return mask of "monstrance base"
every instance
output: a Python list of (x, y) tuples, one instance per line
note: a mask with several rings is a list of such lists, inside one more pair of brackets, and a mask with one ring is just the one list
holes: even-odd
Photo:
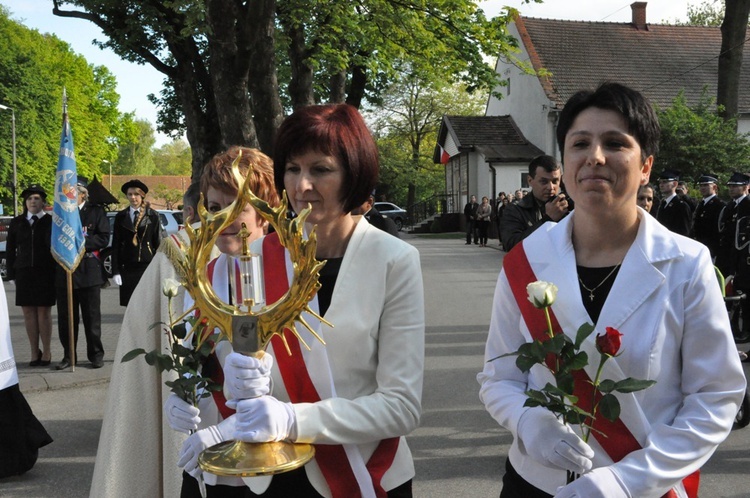
[(314, 447), (309, 444), (301, 444), (286, 442), (248, 443), (240, 441), (226, 441), (213, 446), (203, 451), (199, 457), (198, 462), (202, 470), (220, 476), (233, 476), (246, 477), (278, 474), (296, 469), (302, 466), (312, 459), (314, 455)]

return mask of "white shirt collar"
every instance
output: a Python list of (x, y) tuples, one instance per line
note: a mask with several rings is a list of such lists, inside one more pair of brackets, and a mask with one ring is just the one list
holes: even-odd
[(712, 200), (712, 198), (716, 197), (716, 194), (711, 194), (710, 196), (706, 197), (703, 199), (703, 203), (706, 204)]
[(31, 221), (32, 216), (37, 216), (37, 219), (40, 219), (47, 213), (43, 210), (38, 213), (34, 214), (27, 212), (27, 216), (26, 216), (28, 221)]
[(668, 204), (673, 198), (677, 196), (676, 192), (675, 194), (674, 192), (673, 194), (666, 198), (665, 199), (665, 204)]

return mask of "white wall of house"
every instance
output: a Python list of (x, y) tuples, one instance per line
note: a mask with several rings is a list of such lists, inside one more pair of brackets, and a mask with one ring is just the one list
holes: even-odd
[[(550, 118), (551, 103), (546, 96), (539, 80), (536, 76), (528, 74), (515, 66), (499, 59), (495, 70), (504, 78), (509, 79), (509, 86), (496, 89), (503, 95), (502, 100), (490, 95), (486, 109), (485, 116), (498, 116), (511, 115), (526, 139), (550, 155), (555, 155), (554, 132), (554, 120)], [(522, 44), (516, 58), (527, 63), (529, 56)], [(508, 26), (510, 34), (520, 40), (520, 36), (514, 22)]]
[(507, 194), (511, 194), (522, 187), (521, 183), (523, 174), (528, 172), (528, 164), (520, 163), (492, 163), (496, 171), (496, 193), (504, 192)]

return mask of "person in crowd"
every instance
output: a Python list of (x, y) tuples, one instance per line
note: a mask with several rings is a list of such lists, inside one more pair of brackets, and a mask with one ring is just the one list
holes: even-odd
[[(126, 311), (118, 342), (92, 482), (91, 496), (151, 496), (156, 488), (165, 496), (201, 496), (197, 479), (186, 472), (180, 473), (177, 464), (186, 438), (184, 424), (175, 418), (175, 413), (195, 414), (196, 422), (193, 430), (216, 426), (224, 420), (222, 414), (227, 412), (223, 395), (205, 398), (197, 409), (175, 396), (163, 382), (173, 380), (169, 371), (159, 375), (156, 369), (140, 359), (125, 363), (119, 361), (126, 353), (136, 348), (165, 350), (168, 346), (165, 333), (149, 329), (153, 323), (169, 323), (168, 300), (162, 292), (162, 281), (179, 278), (170, 258), (171, 246), (189, 244), (184, 230), (163, 240), (159, 251), (145, 272)], [(257, 150), (233, 145), (228, 150), (215, 155), (203, 169), (200, 181), (191, 185), (183, 196), (183, 209), (190, 208), (184, 219), (197, 222), (197, 206), (201, 193), (208, 211), (217, 211), (229, 205), (235, 198), (239, 187), (232, 173), (232, 164), (240, 154), (239, 171), (244, 178), (253, 167), (249, 188), (272, 206), (278, 206), (280, 199), (275, 187), (272, 160)], [(228, 303), (227, 268), (228, 256), (240, 254), (241, 241), (237, 235), (244, 220), (250, 232), (249, 242), (260, 239), (268, 225), (247, 205), (239, 218), (219, 237), (212, 253), (211, 273), (217, 294)], [(209, 493), (223, 496), (246, 487), (240, 478), (221, 478), (206, 474)], [(222, 341), (202, 372), (204, 376), (219, 375), (215, 360), (221, 363), (231, 350), (230, 343)], [(192, 300), (181, 287), (171, 306), (178, 312), (192, 306)], [(200, 478), (200, 469), (192, 466), (186, 469)], [(134, 423), (140, 429), (132, 431)]]
[(654, 188), (648, 184), (644, 184), (639, 187), (636, 200), (638, 206), (644, 209), (648, 213), (652, 214), (653, 210), (655, 195)]
[(352, 211), (352, 215), (361, 215), (372, 225), (396, 237), (399, 237), (398, 229), (394, 221), (390, 218), (382, 215), (374, 206), (374, 198), (371, 194), (364, 203), (360, 207), (356, 208)]
[(525, 197), (525, 193), (523, 190), (519, 189), (515, 191), (513, 200), (512, 201), (513, 204), (517, 204), (519, 202)]
[(507, 207), (504, 211), (500, 228), (504, 250), (509, 251), (519, 242), (528, 236), (547, 221), (558, 221), (568, 214), (568, 200), (566, 195), (560, 193), (561, 171), (559, 163), (552, 156), (542, 155), (535, 158), (529, 163), (528, 176), (528, 181), (531, 188), (531, 194), (524, 197), (514, 205)]
[[(274, 360), (270, 372), (266, 372), (263, 361), (233, 353), (226, 358), (224, 373), (230, 397), (236, 400), (236, 436), (247, 442), (285, 440), (315, 444), (317, 456), (301, 469), (273, 476), (268, 488), (259, 496), (371, 496), (410, 497), (415, 470), (405, 436), (419, 425), (424, 361), (424, 316), (422, 280), (418, 253), (414, 247), (377, 229), (358, 216), (351, 216), (351, 210), (362, 204), (378, 180), (378, 152), (362, 116), (350, 105), (307, 106), (297, 110), (281, 124), (275, 143), (274, 168), (277, 190), (285, 189), (295, 212), (313, 206), (305, 228), (317, 227), (316, 259), (327, 261), (321, 275), (321, 288), (309, 306), (335, 326), (319, 330), (327, 345), (311, 341), (312, 352), (302, 360), (290, 358), (276, 337), (267, 351)], [(265, 261), (282, 249), (273, 233), (259, 243)], [(289, 283), (283, 272), (265, 272), (266, 289), (281, 288)], [(273, 392), (253, 399), (259, 386), (244, 379), (262, 379), (270, 375)], [(314, 389), (303, 393), (299, 386), (308, 379)]]
[(725, 276), (734, 275), (737, 271), (739, 256), (736, 246), (737, 241), (736, 237), (738, 220), (750, 217), (750, 198), (748, 198), (748, 190), (750, 183), (750, 176), (740, 172), (734, 172), (726, 182), (730, 199), (721, 212), (719, 218), (719, 226), (720, 236), (719, 251), (716, 261), (716, 265)]
[[(653, 107), (640, 93), (617, 83), (605, 83), (593, 91), (579, 91), (568, 100), (558, 119), (557, 140), (565, 167), (564, 181), (577, 206), (570, 216), (533, 233), (505, 256), (495, 295), (483, 370), (478, 376), (481, 398), (492, 417), (513, 435), (500, 497), (658, 498), (676, 487), (676, 496), (697, 496), (697, 472), (729, 433), (745, 390), (745, 379), (731, 335), (728, 318), (707, 249), (696, 241), (674, 234), (638, 208), (635, 201), (639, 186), (647, 183), (658, 148), (660, 129)], [(508, 356), (539, 332), (530, 324), (545, 314), (527, 301), (526, 284), (536, 280), (551, 282), (559, 288), (551, 309), (551, 320), (559, 325), (559, 331), (574, 339), (579, 326), (589, 321), (596, 329), (580, 346), (590, 359), (584, 371), (592, 380), (597, 374), (596, 336), (612, 326), (621, 332), (619, 353), (606, 362), (599, 378), (617, 381), (627, 377), (656, 380), (656, 384), (633, 395), (615, 393), (622, 409), (618, 424), (604, 425), (584, 443), (578, 426), (567, 426), (543, 406), (525, 407), (528, 389), (538, 389), (555, 380), (543, 366), (524, 372), (516, 366), (516, 356)], [(582, 475), (567, 485), (566, 470)]]
[(719, 252), (719, 243), (720, 239), (719, 226), (719, 217), (726, 204), (718, 197), (718, 180), (715, 174), (706, 173), (700, 176), (697, 181), (702, 199), (695, 209), (693, 217), (693, 227), (692, 234), (694, 238), (708, 247), (713, 260), (715, 260)]
[(488, 239), (488, 232), (492, 210), (491, 206), (490, 206), (488, 197), (484, 196), (482, 198), (482, 202), (478, 207), (476, 212), (477, 224), (477, 229), (479, 236), (480, 247), (486, 247)]
[(502, 224), (502, 220), (504, 213), (507, 208), (511, 203), (511, 199), (506, 196), (498, 207), (497, 212), (497, 228), (499, 243), (500, 246), (503, 246), (502, 238), (502, 234), (500, 228)]
[(690, 195), (690, 191), (689, 184), (683, 180), (679, 180), (675, 191), (690, 207), (693, 214), (698, 204), (694, 198)]
[(680, 172), (673, 170), (664, 170), (658, 177), (660, 191), (662, 199), (658, 207), (656, 215), (657, 220), (670, 230), (678, 234), (685, 236), (689, 236), (692, 219), (692, 210), (690, 206), (676, 191), (679, 179)]
[(78, 207), (85, 240), (85, 252), (78, 266), (72, 275), (73, 291), (73, 310), (74, 344), (69, 345), (69, 321), (66, 272), (58, 264), (56, 275), (56, 295), (58, 319), (58, 334), (64, 350), (64, 358), (55, 368), (59, 370), (67, 369), (72, 365), (70, 351), (76, 351), (80, 318), (83, 322), (87, 345), (87, 357), (94, 369), (101, 368), (103, 364), (104, 350), (101, 339), (101, 288), (105, 281), (102, 266), (100, 251), (108, 246), (109, 238), (109, 223), (103, 209), (97, 205), (91, 205), (88, 201), (88, 190), (80, 182), (77, 186), (78, 196)]
[(35, 416), (19, 388), (19, 380), (12, 345), (8, 306), (4, 286), (0, 284), (0, 479), (23, 474), (33, 468), (37, 460), (39, 449), (53, 442), (51, 437)]
[(478, 246), (478, 237), (476, 213), (478, 208), (478, 204), (475, 195), (471, 195), (470, 200), (464, 207), (464, 213), (466, 224), (466, 245), (470, 245), (473, 236), (474, 244)]
[(51, 362), (51, 345), (52, 325), (51, 310), (56, 298), (54, 280), (55, 263), (51, 251), (51, 237), (52, 217), (45, 212), (46, 192), (40, 185), (32, 184), (21, 192), (24, 208), (22, 214), (12, 219), (9, 226), (6, 244), (6, 265), (8, 279), (16, 284), (15, 304), (22, 307), (25, 326), (31, 349), (31, 359), (29, 366), (48, 366)]
[(146, 269), (156, 253), (161, 239), (161, 226), (158, 213), (152, 209), (145, 199), (149, 189), (144, 183), (137, 179), (133, 179), (123, 184), (121, 190), (126, 196), (130, 205), (116, 214), (113, 225), (112, 254), (113, 282), (119, 286), (120, 306), (127, 306), (133, 292)]
[(200, 182), (194, 182), (188, 187), (183, 196), (183, 205), (182, 209), (183, 219), (183, 225), (191, 224), (198, 221), (197, 206), (199, 202), (201, 192), (200, 191)]
[[(716, 265), (724, 275), (733, 277), (732, 282), (734, 289), (745, 293), (750, 292), (750, 199), (748, 195), (748, 185), (750, 185), (750, 176), (735, 171), (727, 183), (731, 199), (720, 215), (720, 239), (719, 254), (716, 261)], [(750, 320), (743, 319), (741, 323), (741, 329), (736, 331), (738, 341), (745, 342), (750, 336)], [(742, 317), (750, 317), (750, 299), (742, 299), (741, 303)]]

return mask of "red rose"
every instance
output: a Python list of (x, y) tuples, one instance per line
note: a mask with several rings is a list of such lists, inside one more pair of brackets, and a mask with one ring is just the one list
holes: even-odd
[(621, 336), (623, 335), (619, 331), (612, 327), (606, 327), (605, 334), (597, 334), (596, 339), (596, 345), (599, 352), (611, 356), (616, 356), (621, 346)]

